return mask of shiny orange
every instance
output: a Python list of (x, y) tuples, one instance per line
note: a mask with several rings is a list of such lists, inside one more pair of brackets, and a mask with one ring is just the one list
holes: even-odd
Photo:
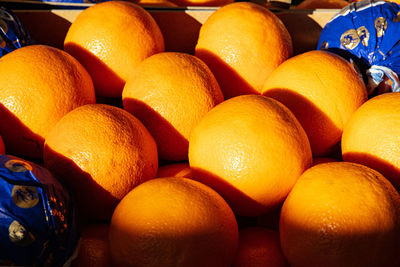
[(260, 267), (264, 266), (273, 267), (289, 267), (288, 263), (283, 254), (280, 245), (280, 241), (279, 232), (261, 227), (244, 227), (239, 230), (239, 246), (233, 267)]
[(44, 150), (44, 162), (46, 167), (70, 186), (77, 198), (78, 205), (83, 215), (93, 219), (109, 220), (116, 205), (132, 188), (145, 181), (154, 178), (158, 167), (158, 159), (156, 143), (151, 135), (141, 122), (123, 109), (103, 104), (93, 104), (80, 107), (67, 114), (59, 121), (46, 138)]
[(152, 56), (144, 60), (128, 80), (123, 90), (123, 108), (140, 119), (149, 130), (156, 140), (160, 158), (172, 161), (188, 160), (188, 140), (193, 129), (205, 114), (215, 106), (224, 100), (219, 86), (213, 74), (204, 62), (190, 54), (173, 52), (164, 52)]
[(221, 194), (231, 206), (236, 214), (244, 216), (258, 216), (272, 209), (281, 204), (301, 174), (311, 165), (312, 157), (309, 141), (301, 125), (287, 107), (272, 98), (256, 95), (245, 95), (232, 98), (218, 105), (207, 114), (194, 129), (189, 142), (189, 163), (193, 173), (193, 178), (207, 184)]
[(359, 163), (370, 167), (382, 173), (386, 178), (390, 180), (395, 187), (400, 191), (400, 126), (398, 122), (400, 119), (400, 108), (398, 104), (400, 100), (400, 93), (396, 93), (392, 92), (373, 97), (366, 102), (356, 111), (347, 124), (344, 129), (341, 143), (343, 160)]
[(335, 151), (337, 145), (340, 140), (345, 125), (353, 114), (367, 99), (367, 93), (365, 85), (363, 81), (350, 63), (338, 55), (325, 51), (318, 51), (314, 50), (295, 56), (281, 64), (269, 77), (263, 87), (263, 95), (273, 98), (283, 103), (292, 111), (303, 127), (307, 134), (311, 145), (314, 157), (329, 155)]
[(82, 11), (73, 22), (68, 30), (64, 42), (64, 49), (76, 58), (87, 69), (91, 76), (95, 85), (96, 95), (108, 97), (120, 97), (126, 80), (135, 69), (140, 62), (152, 55), (164, 51), (164, 40), (160, 28), (150, 13), (140, 6), (131, 2), (121, 1), (111, 1), (96, 4)]
[(266, 79), (274, 69), (291, 56), (293, 51), (291, 37), (286, 28), (280, 19), (268, 9), (260, 5), (249, 2), (235, 2), (224, 6), (213, 12), (200, 28), (199, 36), (195, 49), (195, 55), (204, 61), (210, 68), (216, 77), (226, 99), (243, 94), (260, 94)]
[(346, 162), (331, 162), (316, 165), (304, 172), (284, 202), (281, 213), (279, 230), (282, 249), (291, 266), (336, 266), (399, 266), (398, 253), (400, 237), (400, 228), (399, 219), (400, 195), (385, 177), (371, 168), (359, 164)]
[(184, 267), (188, 266), (195, 267), (218, 267), (231, 266), (238, 246), (238, 226), (232, 210), (222, 197), (209, 187), (196, 181), (185, 178), (168, 177), (150, 180), (135, 188), (121, 200), (113, 214), (110, 229), (110, 249), (114, 266), (141, 266), (152, 267), (167, 266)]
[(31, 45), (16, 50), (2, 57), (0, 61), (0, 134), (7, 148), (8, 153), (25, 158), (42, 159), (44, 139), (57, 122), (70, 111), (84, 104), (95, 103), (95, 93), (92, 80), (87, 72), (78, 61), (67, 53), (59, 49), (43, 45)]

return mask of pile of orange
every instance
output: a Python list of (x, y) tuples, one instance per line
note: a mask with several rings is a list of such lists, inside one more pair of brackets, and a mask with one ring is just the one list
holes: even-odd
[[(177, 51), (165, 51), (163, 31), (148, 11), (132, 1), (112, 1), (96, 4), (81, 12), (67, 32), (63, 49), (40, 45), (27, 46), (7, 54), (0, 62), (0, 154), (6, 153), (40, 162), (56, 176), (68, 185), (77, 202), (81, 241), (71, 266), (383, 266), (399, 266), (400, 232), (400, 128), (400, 93), (387, 93), (368, 99), (365, 85), (359, 74), (349, 62), (334, 53), (312, 50), (294, 56), (292, 39), (282, 21), (266, 7), (248, 2), (221, 1), (207, 2), (221, 6), (201, 25), (193, 54)], [(203, 5), (204, 1), (171, 1), (175, 5)]]

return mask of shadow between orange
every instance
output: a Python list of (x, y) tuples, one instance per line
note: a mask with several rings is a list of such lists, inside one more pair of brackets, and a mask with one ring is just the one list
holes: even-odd
[(200, 31), (201, 23), (197, 20), (185, 12), (181, 9), (171, 10), (155, 10), (147, 9), (151, 14), (159, 26), (164, 38), (165, 46), (165, 51), (172, 52), (181, 52), (188, 53), (194, 55), (195, 46), (197, 42), (199, 31)]
[(282, 103), (291, 110), (303, 127), (309, 139), (313, 154), (314, 157), (323, 156), (327, 156), (332, 154), (337, 155), (338, 149), (337, 145), (341, 138), (342, 132), (335, 124), (322, 110), (309, 100), (302, 95), (288, 88), (273, 88), (262, 94), (265, 96), (270, 97)]
[[(119, 97), (122, 95), (122, 91), (125, 84), (125, 80), (124, 80), (90, 51), (74, 43), (69, 42), (64, 44), (64, 50), (75, 57), (84, 67), (88, 72), (92, 78), (96, 93), (96, 96), (102, 96), (106, 95), (109, 97)], [(96, 76), (92, 76), (95, 72)]]
[[(191, 167), (192, 171), (192, 179), (200, 182), (210, 187), (220, 194), (230, 206), (236, 215), (244, 221), (250, 221), (249, 218), (247, 219), (244, 217), (255, 217), (267, 213), (271, 209), (262, 204), (258, 202), (217, 175), (203, 169), (195, 167)], [(281, 203), (276, 203), (277, 206)]]
[(257, 226), (262, 227), (263, 227), (277, 231), (279, 231), (279, 223), (281, 210), (283, 203), (282, 201), (282, 203), (273, 209), (268, 212), (257, 217), (256, 224)]
[(400, 167), (396, 167), (391, 163), (376, 156), (367, 153), (355, 152), (347, 152), (342, 154), (345, 161), (357, 163), (364, 165), (373, 169), (377, 171), (383, 175), (387, 179), (391, 182), (398, 192), (400, 192)]
[(318, 45), (319, 37), (322, 31), (322, 26), (308, 16), (312, 14), (311, 11), (293, 11), (289, 12), (279, 12), (275, 14), (282, 20), (292, 38), (293, 46), (293, 55), (297, 55), (312, 50), (316, 50)]
[(44, 10), (34, 12), (24, 11), (20, 11), (16, 10), (16, 13), (21, 22), (27, 30), (36, 44), (42, 44), (52, 46), (63, 50), (63, 45), (64, 39), (69, 28), (71, 24), (71, 22), (57, 14)]
[(205, 49), (196, 49), (196, 56), (198, 57), (206, 63), (216, 78), (224, 95), (224, 99), (226, 100), (235, 96), (241, 95), (254, 94), (261, 94), (246, 81), (243, 78), (240, 74), (225, 62), (218, 56), (212, 52)]
[[(123, 108), (129, 112), (137, 118), (144, 124), (156, 141), (159, 157), (162, 160), (163, 164), (175, 161), (184, 161), (188, 159), (188, 151), (189, 141), (180, 133), (176, 129), (171, 123), (167, 121), (164, 117), (151, 107), (142, 101), (134, 98), (123, 98)], [(173, 154), (170, 152), (173, 151)]]
[(105, 104), (117, 107), (123, 109), (122, 97), (108, 97), (96, 96), (96, 103), (99, 104)]
[(59, 179), (69, 187), (76, 201), (77, 207), (77, 218), (83, 223), (91, 220), (101, 222), (109, 222), (116, 206), (120, 200), (111, 195), (111, 193), (106, 190), (94, 180), (90, 174), (84, 171), (74, 162), (70, 159), (55, 151), (45, 143), (44, 163), (45, 167), (57, 178)]
[(0, 103), (0, 135), (3, 139), (7, 155), (10, 154), (36, 163), (42, 159), (44, 141), (43, 137), (35, 133), (29, 128), (17, 117), (9, 110), (4, 105)]

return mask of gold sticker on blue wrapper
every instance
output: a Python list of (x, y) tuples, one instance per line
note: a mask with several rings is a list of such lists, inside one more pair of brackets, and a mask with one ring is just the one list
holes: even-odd
[(11, 194), (14, 202), (18, 207), (23, 208), (31, 208), (37, 205), (39, 201), (39, 197), (38, 192), (36, 187), (30, 186), (25, 186), (15, 185), (12, 190)]
[(21, 160), (8, 160), (4, 165), (7, 169), (13, 172), (24, 172), (28, 170), (32, 171), (32, 166), (25, 162)]
[(341, 44), (346, 48), (350, 50), (353, 50), (359, 44), (360, 40), (357, 30), (353, 29), (349, 29), (351, 30), (348, 30), (341, 35), (340, 40)]
[(387, 28), (387, 22), (385, 18), (384, 17), (380, 17), (376, 19), (375, 18), (374, 26), (376, 30), (376, 36), (378, 37), (382, 37), (384, 34)]
[(35, 239), (33, 235), (28, 231), (27, 231), (25, 227), (18, 222), (18, 221), (15, 220), (10, 224), (9, 229), (9, 238), (11, 242), (20, 246), (26, 246), (32, 243)]
[(368, 46), (369, 36), (369, 32), (366, 27), (362, 26), (357, 29), (357, 33), (360, 39), (362, 44), (366, 47)]

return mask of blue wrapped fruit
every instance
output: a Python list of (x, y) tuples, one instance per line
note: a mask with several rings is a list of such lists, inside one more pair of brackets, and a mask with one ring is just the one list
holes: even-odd
[(37, 266), (63, 266), (72, 255), (77, 243), (77, 238), (74, 206), (70, 195), (66, 188), (56, 180), (48, 170), (35, 164), (19, 158), (7, 155), (0, 155), (0, 265)]
[(29, 33), (27, 31), (13, 12), (3, 7), (0, 7), (0, 57), (10, 52), (23, 46), (28, 45), (32, 43)]
[(399, 81), (400, 69), (400, 5), (392, 2), (371, 0), (362, 0), (364, 1), (355, 2), (345, 7), (326, 24), (321, 33), (318, 44), (318, 49), (326, 49), (342, 56), (354, 64), (363, 76), (367, 85), (369, 96), (389, 91), (400, 92), (400, 81)]

